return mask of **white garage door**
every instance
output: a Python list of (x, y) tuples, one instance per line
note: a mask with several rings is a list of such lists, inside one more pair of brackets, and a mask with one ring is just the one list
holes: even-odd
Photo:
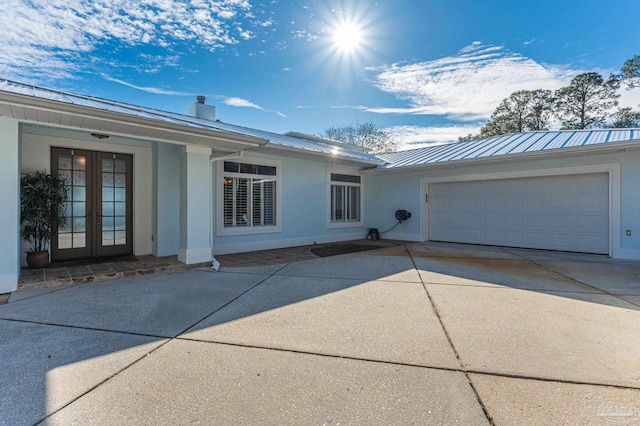
[(429, 240), (530, 248), (609, 254), (609, 186), (608, 173), (592, 174), (444, 183), (430, 184), (428, 188), (428, 222)]

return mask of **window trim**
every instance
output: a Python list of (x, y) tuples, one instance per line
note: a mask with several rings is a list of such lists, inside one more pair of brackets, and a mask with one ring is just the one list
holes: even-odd
[[(364, 226), (364, 193), (365, 177), (358, 170), (340, 169), (327, 169), (327, 175), (326, 198), (327, 212), (326, 216), (327, 224), (327, 229), (355, 228)], [(360, 187), (360, 204), (359, 209), (360, 213), (360, 217), (359, 221), (346, 221), (336, 222), (332, 221), (331, 192), (331, 188), (333, 183), (331, 179), (331, 174), (337, 174), (359, 176), (360, 178), (360, 183), (342, 182), (334, 182), (339, 185), (342, 186)]]
[[(243, 157), (240, 159), (230, 159), (228, 161), (274, 167), (276, 168), (276, 176), (270, 176), (244, 173), (224, 172), (224, 159), (217, 160), (215, 163), (216, 167), (215, 182), (215, 199), (216, 236), (234, 236), (276, 233), (282, 232), (282, 162), (252, 157)], [(254, 179), (261, 176), (275, 179), (276, 185), (276, 189), (275, 193), (276, 199), (275, 205), (276, 213), (275, 217), (276, 225), (262, 226), (230, 227), (224, 227), (224, 176), (236, 178)]]

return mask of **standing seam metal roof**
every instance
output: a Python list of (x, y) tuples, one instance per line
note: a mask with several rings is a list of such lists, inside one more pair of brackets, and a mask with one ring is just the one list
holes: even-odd
[(388, 163), (378, 168), (382, 169), (391, 169), (423, 165), (431, 165), (455, 161), (479, 159), (512, 155), (550, 151), (568, 148), (595, 146), (634, 141), (640, 143), (640, 128), (632, 128), (630, 129), (601, 129), (583, 130), (527, 132), (494, 137), (484, 139), (430, 146), (422, 148), (379, 155), (377, 155)]

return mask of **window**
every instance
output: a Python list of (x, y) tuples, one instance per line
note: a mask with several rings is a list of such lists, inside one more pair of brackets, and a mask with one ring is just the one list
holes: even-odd
[(218, 235), (233, 235), (245, 233), (278, 232), (280, 227), (278, 215), (278, 173), (277, 166), (226, 161), (219, 168), (218, 176), (222, 184), (219, 188), (218, 215), (219, 219), (218, 230)]
[(330, 176), (330, 220), (332, 224), (341, 223), (357, 223), (361, 222), (361, 176), (335, 173), (331, 173)]

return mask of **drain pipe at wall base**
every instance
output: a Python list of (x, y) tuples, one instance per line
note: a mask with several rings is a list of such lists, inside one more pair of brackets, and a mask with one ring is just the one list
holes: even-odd
[[(209, 191), (210, 205), (210, 210), (211, 214), (210, 218), (211, 228), (210, 237), (211, 257), (211, 261), (212, 265), (211, 270), (213, 272), (218, 272), (220, 268), (220, 263), (215, 257), (213, 253), (214, 227), (214, 206), (213, 191), (211, 190)], [(221, 160), (234, 159), (238, 159), (243, 157), (244, 151), (239, 151), (239, 152), (217, 157), (210, 157), (210, 178), (209, 182), (213, 183), (213, 168), (212, 166), (215, 161)]]

